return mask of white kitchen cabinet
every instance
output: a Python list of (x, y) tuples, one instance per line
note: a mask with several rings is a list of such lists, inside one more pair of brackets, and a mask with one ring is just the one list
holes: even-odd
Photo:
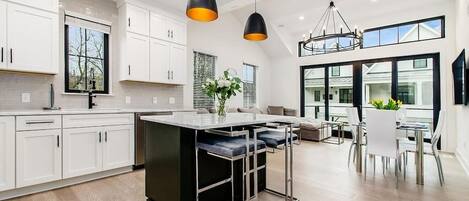
[(7, 56), (8, 70), (54, 74), (58, 73), (58, 15), (53, 13), (48, 12), (28, 7), (9, 3), (7, 7), (8, 16), (7, 17)]
[(149, 36), (149, 31), (150, 27), (149, 23), (150, 17), (150, 11), (146, 9), (136, 6), (130, 4), (126, 4), (127, 22), (127, 31), (138, 34)]
[(64, 178), (69, 178), (82, 175), (98, 172), (102, 170), (102, 154), (103, 132), (101, 127), (93, 127), (89, 128), (85, 128), (63, 129), (63, 142), (64, 146), (63, 153), (63, 174)]
[(173, 44), (171, 46), (171, 51), (170, 56), (171, 54), (170, 64), (171, 78), (171, 82), (175, 84), (185, 84), (186, 82), (186, 73), (187, 69), (186, 64), (186, 47), (181, 45)]
[(0, 69), (6, 69), (7, 65), (7, 19), (7, 15), (6, 10), (7, 12), (7, 6), (6, 2), (0, 1), (0, 48)]
[(138, 81), (144, 81), (149, 82), (150, 62), (149, 60), (150, 48), (149, 49), (150, 44), (149, 37), (142, 36), (137, 34), (128, 33), (127, 40), (127, 55), (126, 55), (128, 63), (127, 69), (123, 69), (128, 71), (123, 73), (127, 73), (127, 80)]
[(152, 38), (169, 41), (171, 36), (170, 28), (169, 28), (167, 23), (167, 19), (165, 16), (153, 13), (151, 13), (150, 18), (150, 35)]
[(3, 191), (13, 189), (15, 186), (15, 117), (0, 117), (0, 191)]
[(125, 125), (123, 126), (115, 126), (105, 127), (104, 130), (103, 158), (103, 169), (106, 170), (122, 167), (130, 166), (134, 164), (134, 125)]
[(42, 130), (34, 131), (16, 132), (16, 176), (17, 188), (43, 183), (54, 181), (62, 179), (62, 153), (61, 132), (60, 128), (55, 130)]
[(186, 23), (181, 21), (166, 17), (162, 15), (158, 14), (152, 12), (150, 18), (150, 37), (175, 43), (182, 45), (186, 45), (187, 39)]
[(40, 9), (46, 10), (52, 12), (58, 12), (58, 0), (10, 0), (8, 1), (12, 2), (28, 6)]
[(172, 19), (168, 18), (168, 26), (170, 29), (171, 41), (178, 44), (182, 45), (186, 45), (187, 39), (186, 23), (182, 22)]
[(153, 82), (169, 83), (171, 79), (170, 64), (170, 58), (171, 44), (165, 41), (152, 38), (150, 46), (150, 81)]

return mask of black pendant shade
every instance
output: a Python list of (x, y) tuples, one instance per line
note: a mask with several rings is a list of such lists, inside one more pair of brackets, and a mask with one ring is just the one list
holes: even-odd
[(244, 39), (252, 41), (262, 41), (267, 39), (268, 37), (266, 25), (264, 19), (259, 13), (255, 12), (256, 13), (251, 14), (246, 23), (244, 33)]
[(218, 17), (218, 12), (216, 0), (189, 0), (187, 5), (186, 14), (188, 17), (194, 20), (202, 22), (208, 22), (216, 20)]

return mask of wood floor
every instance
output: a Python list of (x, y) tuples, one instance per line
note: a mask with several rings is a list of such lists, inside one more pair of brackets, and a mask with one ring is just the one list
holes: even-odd
[[(426, 156), (425, 171), (425, 186), (419, 186), (415, 184), (415, 166), (409, 160), (408, 175), (406, 182), (400, 175), (399, 189), (395, 188), (395, 179), (392, 168), (383, 175), (381, 163), (377, 162), (376, 175), (373, 177), (373, 167), (369, 165), (367, 182), (362, 176), (355, 173), (353, 165), (347, 169), (347, 161), (348, 143), (341, 146), (308, 142), (304, 142), (299, 146), (295, 146), (294, 161), (294, 177), (295, 181), (294, 190), (296, 196), (302, 201), (393, 201), (397, 200), (408, 201), (469, 201), (469, 179), (453, 155), (443, 155), (442, 157), (446, 179), (446, 184), (443, 188), (439, 185), (436, 167), (433, 158)], [(18, 198), (11, 201), (144, 201), (144, 171), (141, 170), (126, 174), (56, 190)], [(279, 190), (283, 189), (283, 152), (277, 152), (268, 156), (268, 187)], [(262, 192), (259, 201), (277, 201), (282, 199)]]

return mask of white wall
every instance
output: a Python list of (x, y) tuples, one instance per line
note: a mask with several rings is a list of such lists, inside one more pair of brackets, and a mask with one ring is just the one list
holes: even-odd
[[(449, 111), (448, 123), (446, 129), (442, 137), (442, 147), (444, 151), (454, 152), (456, 148), (455, 121), (455, 109), (452, 98), (452, 79), (451, 64), (455, 56), (455, 28), (454, 1), (449, 1), (438, 4), (434, 4), (419, 8), (411, 8), (398, 12), (382, 13), (381, 15), (352, 22), (364, 29), (399, 23), (444, 15), (446, 16), (446, 37), (441, 39), (395, 45), (373, 48), (329, 54), (312, 56), (300, 58), (295, 57), (285, 58), (277, 58), (272, 61), (272, 85), (276, 93), (272, 93), (271, 100), (272, 104), (279, 105), (283, 105), (300, 109), (300, 66), (361, 60), (402, 56), (432, 53), (440, 53), (440, 57), (442, 105), (442, 109)], [(292, 41), (292, 43), (297, 43), (297, 41)], [(277, 80), (285, 80), (280, 82)]]
[[(257, 102), (259, 107), (264, 109), (270, 102), (270, 90), (271, 78), (270, 68), (271, 64), (269, 58), (257, 43), (244, 40), (243, 38), (244, 24), (238, 21), (231, 13), (221, 14), (218, 20), (210, 23), (202, 23), (191, 21), (188, 24), (188, 83), (193, 83), (193, 56), (193, 51), (201, 52), (217, 56), (216, 69), (216, 77), (220, 76), (226, 69), (235, 69), (240, 79), (242, 75), (242, 64), (247, 63), (258, 66), (257, 77)], [(193, 85), (190, 84), (184, 87), (184, 105), (191, 108), (193, 104)], [(239, 94), (227, 103), (229, 107), (243, 107), (243, 95)]]
[[(458, 106), (456, 109), (456, 118), (457, 132), (458, 140), (456, 153), (458, 158), (461, 162), (469, 175), (469, 123), (468, 125), (469, 117), (469, 107), (465, 106)], [(469, 29), (468, 25), (469, 21), (469, 0), (457, 0), (455, 5), (456, 11), (456, 42), (457, 54), (465, 48), (466, 50), (466, 56), (468, 55), (469, 45)]]

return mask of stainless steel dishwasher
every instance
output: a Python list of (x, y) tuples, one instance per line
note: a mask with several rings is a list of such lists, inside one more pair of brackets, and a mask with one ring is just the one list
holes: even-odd
[(144, 121), (141, 120), (140, 117), (145, 116), (166, 115), (171, 115), (174, 113), (170, 112), (147, 112), (143, 113), (136, 113), (135, 116), (135, 162), (134, 169), (144, 168), (145, 156), (145, 136), (144, 125)]

